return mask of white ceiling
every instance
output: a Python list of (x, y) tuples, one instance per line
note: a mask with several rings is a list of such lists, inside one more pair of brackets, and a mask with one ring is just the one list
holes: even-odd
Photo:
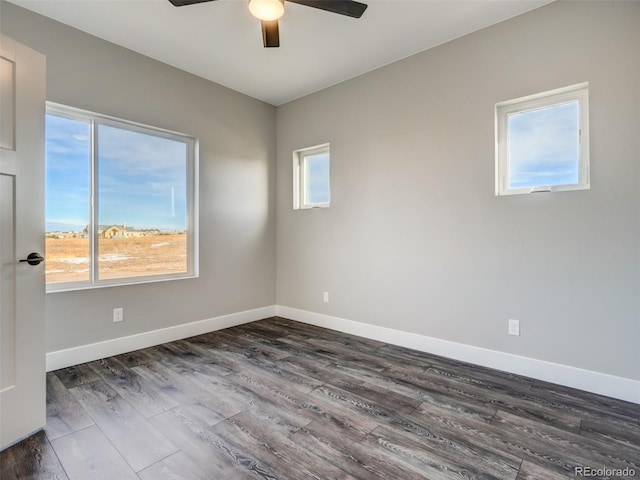
[(249, 14), (246, 0), (222, 0), (176, 8), (166, 0), (9, 0), (16, 4), (109, 41), (274, 105), (279, 105), (464, 35), (523, 13), (546, 4), (552, 0), (359, 0), (370, 5), (361, 19), (355, 19), (287, 2), (285, 15), (280, 21), (280, 48), (265, 49), (262, 45), (260, 22)]

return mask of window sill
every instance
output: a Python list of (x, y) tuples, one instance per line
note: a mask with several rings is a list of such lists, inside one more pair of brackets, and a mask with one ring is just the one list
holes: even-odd
[(117, 283), (81, 284), (77, 284), (73, 285), (69, 284), (59, 284), (59, 286), (54, 288), (47, 286), (46, 293), (51, 294), (86, 290), (90, 290), (106, 288), (117, 287), (140, 285), (154, 283), (173, 281), (192, 279), (199, 278), (199, 274), (186, 274), (183, 276), (175, 276), (159, 278), (139, 277), (134, 280), (128, 281), (122, 281), (118, 279)]

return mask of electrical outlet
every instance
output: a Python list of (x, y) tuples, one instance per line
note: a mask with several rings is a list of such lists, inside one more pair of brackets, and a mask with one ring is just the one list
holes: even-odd
[(114, 308), (113, 311), (113, 322), (122, 322), (124, 318), (123, 317), (123, 308), (121, 307), (117, 308)]
[(329, 301), (329, 292), (323, 292), (323, 302), (328, 303)]
[(508, 321), (508, 333), (509, 335), (520, 336), (520, 320), (510, 319)]

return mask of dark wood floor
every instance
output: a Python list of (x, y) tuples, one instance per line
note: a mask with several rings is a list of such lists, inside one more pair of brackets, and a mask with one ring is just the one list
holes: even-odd
[(487, 369), (279, 318), (274, 318), (48, 373), (48, 420), (45, 430), (0, 454), (0, 479), (27, 479), (116, 480), (354, 479), (494, 479), (541, 480), (576, 477), (575, 467), (592, 469), (590, 478), (626, 478), (613, 471), (593, 472), (599, 469), (630, 469), (640, 478), (640, 406), (609, 398)]

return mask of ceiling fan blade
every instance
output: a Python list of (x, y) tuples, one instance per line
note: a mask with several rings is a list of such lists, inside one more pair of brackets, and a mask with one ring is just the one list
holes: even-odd
[(207, 2), (214, 1), (216, 0), (169, 0), (173, 5), (177, 7), (186, 6), (194, 4), (202, 3)]
[(339, 14), (355, 18), (360, 18), (367, 8), (367, 5), (353, 0), (287, 0), (287, 1)]
[(271, 21), (265, 21), (261, 21), (262, 27), (263, 44), (265, 48), (276, 47), (280, 47), (279, 36), (279, 26), (277, 20)]

